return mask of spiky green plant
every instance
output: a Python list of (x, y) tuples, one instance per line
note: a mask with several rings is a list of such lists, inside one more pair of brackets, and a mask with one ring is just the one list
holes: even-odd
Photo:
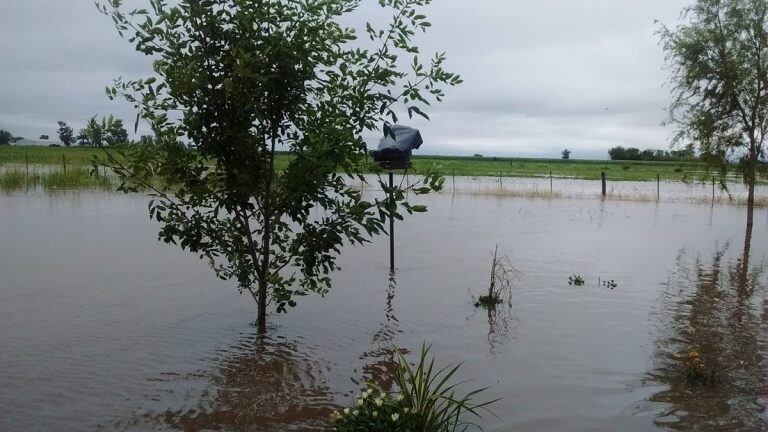
[(467, 430), (473, 427), (480, 429), (476, 424), (462, 419), (465, 412), (479, 418), (481, 411), (491, 412), (486, 408), (499, 399), (475, 404), (473, 398), (483, 392), (488, 388), (482, 388), (471, 391), (462, 396), (457, 396), (456, 392), (457, 388), (469, 380), (454, 382), (454, 377), (462, 364), (450, 365), (436, 369), (434, 357), (429, 357), (431, 346), (422, 345), (418, 361), (413, 367), (398, 350), (398, 366), (395, 372), (395, 381), (400, 390), (402, 407), (412, 413), (415, 421), (415, 430), (427, 432), (444, 432), (460, 430)]
[(435, 369), (435, 358), (429, 356), (430, 346), (423, 345), (417, 363), (412, 366), (398, 350), (398, 363), (395, 374), (395, 381), (399, 389), (399, 393), (389, 394), (373, 383), (367, 383), (361, 395), (356, 395), (356, 404), (331, 414), (334, 432), (445, 432), (466, 431), (470, 429), (483, 430), (480, 426), (464, 419), (466, 413), (480, 418), (481, 410), (490, 413), (487, 407), (499, 399), (478, 403), (474, 402), (474, 397), (487, 389), (478, 389), (461, 396), (456, 395), (457, 388), (468, 381), (457, 382), (453, 379), (461, 365), (450, 365), (439, 369)]

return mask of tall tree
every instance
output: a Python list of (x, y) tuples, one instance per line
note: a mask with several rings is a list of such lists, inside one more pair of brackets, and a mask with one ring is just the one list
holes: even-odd
[(102, 126), (105, 138), (105, 142), (109, 145), (116, 145), (128, 143), (128, 134), (121, 119), (115, 118), (112, 114), (107, 118), (102, 120)]
[[(383, 231), (386, 216), (402, 218), (400, 211), (425, 211), (423, 206), (411, 206), (406, 200), (406, 188), (422, 194), (441, 189), (443, 178), (429, 172), (417, 185), (391, 188), (379, 179), (387, 198), (368, 200), (347, 180), (365, 181), (360, 170), (368, 152), (362, 134), (382, 129), (391, 135), (390, 122), (397, 122), (398, 111), (425, 117), (429, 102), (443, 98), (442, 86), (460, 84), (460, 77), (444, 70), (445, 55), (437, 54), (424, 65), (411, 38), (431, 25), (419, 10), (431, 0), (383, 0), (379, 2), (393, 17), (383, 29), (367, 23), (362, 31), (368, 41), (358, 43), (356, 31), (341, 24), (360, 4), (362, 0), (181, 0), (170, 5), (165, 0), (150, 0), (151, 10), (120, 11), (120, 0), (111, 0), (99, 10), (113, 18), (120, 34), (127, 34), (138, 51), (154, 57), (155, 76), (144, 80), (118, 81), (108, 92), (111, 98), (121, 96), (134, 103), (155, 134), (155, 145), (137, 145), (115, 156), (107, 150), (107, 164), (124, 179), (123, 191), (151, 188), (155, 196), (150, 205), (150, 215), (163, 225), (158, 238), (192, 251), (209, 262), (220, 278), (237, 280), (241, 292), (250, 293), (257, 305), (257, 326), (264, 332), (270, 302), (279, 314), (295, 304), (296, 297), (312, 293), (325, 294), (330, 287), (329, 273), (337, 269), (336, 257), (344, 244), (361, 244)], [(278, 170), (278, 150), (288, 150), (291, 155)], [(159, 175), (169, 187), (157, 187), (147, 176)], [(197, 151), (188, 151), (179, 138), (189, 139)]]
[(561, 153), (561, 158), (564, 160), (569, 160), (572, 153), (569, 149), (564, 149)]
[(100, 124), (96, 119), (96, 115), (88, 120), (85, 127), (81, 132), (82, 140), (80, 141), (86, 145), (99, 146), (103, 145), (105, 136), (105, 122), (103, 118)]
[(728, 160), (737, 157), (742, 159), (748, 191), (747, 229), (752, 227), (756, 176), (759, 161), (764, 151), (764, 143), (768, 125), (768, 0), (698, 0), (682, 12), (686, 22), (673, 28), (662, 26), (659, 32), (671, 71), (670, 80), (673, 86), (674, 98), (670, 108), (670, 121), (679, 127), (675, 141), (699, 147), (706, 159), (712, 160), (714, 154), (724, 168), (728, 166)]
[(2, 129), (0, 129), (0, 145), (9, 145), (13, 140), (13, 136), (9, 131)]
[(64, 145), (68, 147), (72, 145), (75, 141), (73, 129), (64, 122), (59, 120), (57, 123), (59, 127), (58, 131), (58, 135), (59, 139)]

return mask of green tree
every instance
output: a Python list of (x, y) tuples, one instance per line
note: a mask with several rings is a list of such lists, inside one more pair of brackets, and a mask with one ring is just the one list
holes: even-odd
[[(330, 287), (329, 273), (337, 269), (336, 257), (344, 244), (361, 244), (383, 231), (387, 215), (402, 219), (401, 212), (422, 212), (426, 208), (408, 204), (405, 191), (410, 188), (418, 194), (441, 189), (443, 178), (431, 172), (414, 185), (390, 188), (379, 178), (387, 198), (368, 200), (347, 180), (364, 180), (360, 170), (368, 152), (362, 134), (382, 129), (388, 134), (398, 112), (426, 117), (425, 107), (444, 96), (442, 86), (460, 84), (460, 77), (444, 70), (445, 55), (437, 54), (424, 65), (411, 38), (431, 25), (419, 10), (431, 0), (380, 0), (393, 19), (382, 29), (367, 23), (362, 31), (367, 40), (359, 43), (358, 32), (339, 23), (357, 9), (362, 0), (181, 0), (171, 7), (165, 0), (150, 0), (151, 10), (120, 11), (120, 0), (111, 0), (99, 9), (114, 19), (119, 33), (128, 35), (138, 51), (154, 57), (155, 77), (129, 81), (117, 80), (108, 93), (111, 98), (121, 96), (134, 103), (155, 134), (155, 145), (137, 145), (116, 155), (106, 151), (106, 163), (124, 179), (123, 192), (149, 188), (155, 193), (149, 212), (162, 226), (158, 238), (191, 251), (206, 259), (221, 279), (236, 279), (241, 292), (248, 292), (256, 302), (258, 329), (265, 331), (269, 303), (280, 313), (295, 305), (296, 297), (313, 293), (325, 294)], [(276, 151), (288, 150), (292, 155), (285, 169), (276, 169)], [(159, 176), (168, 187), (154, 187), (150, 175)], [(183, 136), (198, 151), (191, 151), (179, 142)]]
[(764, 0), (699, 0), (684, 10), (685, 23), (673, 28), (662, 25), (659, 32), (671, 72), (674, 99), (670, 107), (670, 122), (678, 126), (676, 142), (698, 147), (707, 160), (711, 160), (713, 155), (717, 156), (724, 174), (729, 165), (727, 160), (737, 157), (742, 158), (746, 183), (748, 187), (748, 206), (747, 227), (750, 231), (753, 223), (754, 192), (758, 162), (764, 151), (764, 142), (768, 126), (768, 2)]
[(96, 116), (89, 119), (86, 124), (86, 127), (79, 132), (77, 138), (81, 145), (101, 146), (106, 145), (111, 146), (128, 143), (128, 135), (121, 119), (117, 119), (112, 114), (108, 117), (102, 117), (101, 121), (97, 120)]
[(9, 131), (2, 129), (0, 129), (0, 145), (9, 145), (13, 140), (13, 136)]
[(100, 146), (103, 145), (105, 136), (105, 122), (103, 118), (101, 123), (96, 120), (96, 115), (88, 120), (84, 129), (80, 133), (78, 137), (82, 145)]
[(105, 137), (104, 138), (106, 143), (111, 146), (128, 143), (128, 134), (121, 119), (115, 118), (111, 115), (102, 121), (102, 125)]
[(564, 149), (561, 153), (561, 158), (564, 160), (569, 160), (572, 152), (568, 149)]
[(626, 158), (626, 149), (621, 146), (617, 146), (612, 148), (608, 151), (610, 159), (613, 160), (625, 160)]
[(59, 127), (58, 131), (58, 135), (59, 139), (64, 145), (68, 147), (72, 145), (75, 141), (73, 129), (64, 122), (59, 120), (57, 123)]

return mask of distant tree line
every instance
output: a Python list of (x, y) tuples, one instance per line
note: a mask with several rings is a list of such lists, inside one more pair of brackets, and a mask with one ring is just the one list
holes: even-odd
[[(82, 146), (99, 146), (103, 145), (112, 146), (124, 144), (130, 144), (127, 132), (121, 119), (115, 117), (111, 115), (108, 117), (103, 117), (99, 121), (95, 115), (87, 121), (86, 126), (75, 135), (73, 128), (63, 121), (57, 121), (58, 128), (57, 132), (59, 140), (63, 145), (68, 147), (74, 144), (78, 144)], [(6, 145), (13, 144), (25, 138), (20, 137), (14, 137), (8, 130), (0, 129), (0, 145)], [(147, 144), (154, 141), (152, 137), (142, 136), (138, 142)], [(45, 134), (39, 136), (39, 140), (48, 140), (49, 136)], [(58, 144), (50, 144), (53, 146), (58, 146)]]
[(610, 149), (608, 153), (611, 160), (655, 161), (696, 161), (698, 159), (693, 150), (687, 149), (669, 151), (648, 149), (642, 151), (634, 147), (626, 148), (621, 146), (617, 146)]
[(100, 122), (95, 115), (88, 120), (85, 127), (75, 136), (71, 127), (61, 121), (58, 122), (59, 128), (58, 132), (60, 141), (65, 145), (69, 146), (76, 142), (82, 146), (99, 146), (106, 145), (111, 146), (129, 143), (128, 134), (121, 119), (115, 117), (111, 115), (108, 117), (102, 117)]

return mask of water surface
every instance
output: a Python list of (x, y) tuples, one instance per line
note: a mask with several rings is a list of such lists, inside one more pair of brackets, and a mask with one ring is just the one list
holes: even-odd
[[(547, 200), (457, 194), (424, 198), (431, 211), (396, 224), (397, 272), (389, 275), (386, 237), (364, 247), (345, 249), (330, 295), (304, 297), (287, 316), (272, 316), (269, 337), (259, 337), (251, 325), (255, 309), (249, 297), (238, 295), (234, 284), (220, 281), (194, 256), (155, 241), (157, 226), (146, 216), (146, 200), (139, 196), (83, 192), (51, 195), (13, 194), (0, 199), (0, 346), (0, 430), (322, 430), (332, 407), (349, 403), (363, 378), (391, 385), (395, 346), (416, 352), (423, 342), (431, 343), (441, 362), (465, 362), (459, 374), (474, 379), (466, 388), (491, 386), (487, 398), (504, 397), (493, 409), (498, 415), (480, 420), (487, 430), (554, 431), (593, 430), (766, 430), (768, 305), (765, 301), (768, 211), (759, 209), (746, 255), (743, 206), (609, 201), (590, 199)], [(472, 306), (473, 298), (485, 290), (494, 246), (510, 257), (520, 275), (512, 289), (510, 305), (491, 315)], [(691, 386), (682, 379), (674, 354), (695, 348), (720, 371), (720, 382), (714, 387)], [(569, 286), (568, 276), (583, 275), (586, 286)], [(600, 283), (615, 280), (615, 289)]]

